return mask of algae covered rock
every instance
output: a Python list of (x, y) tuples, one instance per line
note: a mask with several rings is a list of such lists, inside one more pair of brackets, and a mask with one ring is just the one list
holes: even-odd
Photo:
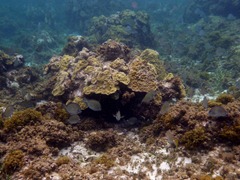
[[(56, 98), (58, 98), (66, 102), (77, 102), (82, 110), (91, 109), (89, 104), (85, 103), (88, 98), (99, 102), (102, 106), (101, 110), (108, 115), (110, 119), (116, 117), (118, 113), (121, 118), (126, 116), (120, 112), (122, 111), (129, 111), (127, 116), (135, 115), (139, 116), (146, 111), (147, 107), (156, 106), (156, 108), (152, 108), (152, 114), (157, 114), (157, 106), (161, 105), (163, 99), (165, 100), (173, 98), (182, 98), (185, 94), (184, 87), (180, 79), (181, 78), (172, 77), (168, 79), (164, 79), (166, 72), (164, 68), (163, 63), (159, 58), (159, 55), (155, 50), (147, 49), (140, 53), (136, 53), (127, 46), (112, 40), (108, 40), (99, 46), (94, 51), (84, 48), (80, 51), (76, 57), (65, 55), (58, 57), (54, 57), (46, 67), (46, 72), (52, 75), (52, 80), (48, 85), (51, 89), (51, 94)], [(153, 94), (141, 111), (135, 111), (144, 97), (148, 92)]]
[(88, 35), (90, 42), (95, 43), (102, 43), (107, 40), (110, 39), (127, 44), (129, 47), (135, 46), (143, 48), (149, 46), (151, 47), (153, 43), (153, 38), (152, 33), (150, 28), (149, 17), (147, 13), (140, 11), (134, 12), (136, 11), (127, 10), (113, 14), (108, 17), (102, 15), (98, 17), (93, 17), (91, 22), (89, 26), (89, 30)]

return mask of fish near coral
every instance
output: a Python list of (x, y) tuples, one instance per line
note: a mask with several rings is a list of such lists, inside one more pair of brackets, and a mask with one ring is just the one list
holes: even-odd
[(168, 130), (165, 134), (167, 138), (167, 140), (170, 146), (175, 148), (176, 147), (178, 146), (178, 142), (174, 136), (172, 131)]
[(98, 101), (97, 100), (84, 98), (84, 102), (87, 104), (88, 108), (94, 111), (101, 111), (102, 110), (100, 102)]
[(145, 104), (149, 104), (151, 100), (153, 100), (154, 97), (156, 93), (155, 91), (151, 91), (147, 93), (146, 94), (143, 99), (142, 98), (141, 104), (144, 103)]
[(11, 117), (14, 111), (14, 106), (12, 105), (8, 106), (7, 106), (2, 114), (2, 118), (7, 118)]
[(67, 121), (69, 124), (73, 125), (79, 123), (81, 119), (80, 118), (76, 113), (75, 115), (71, 115)]
[(166, 101), (162, 104), (162, 105), (161, 109), (159, 113), (159, 114), (163, 115), (167, 113), (169, 111), (170, 107), (170, 102)]
[(70, 104), (69, 102), (69, 104), (65, 106), (66, 111), (71, 115), (76, 115), (81, 113), (81, 110), (79, 104), (71, 102)]
[(113, 114), (113, 118), (114, 116), (116, 120), (119, 121), (123, 118), (125, 117), (123, 115), (122, 117), (120, 110), (119, 110), (115, 113), (117, 114)]
[(216, 118), (225, 117), (227, 117), (228, 114), (226, 110), (221, 106), (216, 106), (212, 107), (208, 113), (208, 116)]

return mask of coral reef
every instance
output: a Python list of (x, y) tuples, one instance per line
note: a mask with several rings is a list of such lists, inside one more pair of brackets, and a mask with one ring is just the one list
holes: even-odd
[(149, 20), (149, 16), (145, 12), (139, 11), (135, 12), (130, 10), (127, 10), (114, 14), (108, 17), (102, 15), (98, 17), (93, 17), (93, 18), (89, 27), (88, 35), (91, 43), (102, 43), (108, 39), (112, 39), (116, 41), (124, 43), (131, 47), (134, 46), (140, 47), (142, 48), (147, 46), (150, 47), (153, 45), (153, 37), (150, 29)]
[[(58, 57), (53, 57), (45, 68), (45, 74), (52, 74), (48, 87), (53, 87), (52, 91), (52, 95), (60, 98), (64, 98), (65, 102), (70, 102), (70, 101), (78, 103), (84, 111), (87, 107), (84, 98), (97, 99), (102, 106), (103, 114), (113, 118), (112, 114), (114, 114), (119, 110), (128, 116), (139, 116), (141, 115), (128, 106), (137, 107), (146, 92), (156, 91), (156, 96), (153, 101), (156, 105), (161, 103), (163, 97), (167, 100), (171, 98), (183, 98), (185, 95), (184, 87), (180, 79), (174, 77), (163, 80), (166, 75), (166, 72), (162, 63), (156, 51), (148, 49), (138, 55), (132, 56), (131, 50), (125, 45), (112, 40), (108, 40), (98, 47), (95, 52), (84, 48), (80, 51), (76, 57), (66, 55)], [(135, 96), (127, 100), (125, 95), (128, 93), (135, 94)], [(156, 109), (151, 112), (154, 114), (158, 114)], [(148, 109), (151, 109), (151, 105), (149, 105)], [(142, 112), (146, 111), (143, 108)]]
[[(91, 49), (84, 48), (76, 49), (68, 54), (52, 57), (49, 63), (45, 67), (45, 74), (41, 81), (36, 84), (30, 81), (31, 88), (20, 85), (16, 97), (10, 92), (3, 90), (1, 96), (6, 96), (0, 103), (0, 110), (4, 110), (9, 102), (16, 108), (12, 116), (5, 118), (0, 117), (0, 169), (0, 179), (10, 178), (15, 179), (101, 179), (119, 179), (123, 178), (128, 179), (132, 178), (139, 179), (169, 179), (240, 179), (239, 167), (240, 119), (239, 100), (228, 94), (222, 94), (205, 107), (200, 103), (195, 103), (185, 100), (186, 92), (180, 77), (166, 72), (165, 68), (156, 51), (149, 49), (142, 51), (136, 51), (123, 44), (112, 40), (109, 40), (99, 46)], [(31, 89), (24, 97), (28, 100), (38, 96), (33, 109), (19, 108), (20, 104), (15, 98), (22, 99), (19, 92)], [(73, 102), (82, 109), (76, 112), (79, 118), (79, 123), (72, 125), (67, 122), (71, 114), (67, 106)], [(210, 115), (210, 109), (218, 104), (225, 110), (227, 115), (217, 118)], [(23, 67), (19, 67), (20, 72), (28, 71)], [(4, 76), (11, 71), (5, 71)], [(23, 77), (22, 82), (27, 83)]]

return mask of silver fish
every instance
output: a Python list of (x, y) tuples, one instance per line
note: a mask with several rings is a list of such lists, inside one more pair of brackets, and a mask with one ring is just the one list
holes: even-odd
[(170, 108), (170, 102), (166, 101), (162, 104), (161, 109), (159, 113), (162, 115), (166, 114), (169, 110)]
[(208, 108), (208, 100), (206, 96), (204, 96), (204, 98), (202, 102), (202, 106), (206, 109)]
[(208, 116), (216, 118), (225, 117), (227, 117), (227, 113), (228, 114), (226, 110), (221, 106), (215, 106), (211, 108), (208, 113)]
[(156, 93), (155, 91), (151, 91), (147, 93), (142, 100), (141, 103), (149, 104), (150, 102), (154, 97)]
[(30, 108), (35, 107), (36, 103), (37, 102), (33, 101), (23, 100), (25, 101), (17, 102), (16, 104), (25, 108)]
[(9, 105), (9, 107), (8, 105), (2, 114), (3, 119), (4, 118), (8, 118), (11, 117), (14, 111), (14, 106), (13, 105)]
[(131, 117), (124, 122), (129, 125), (130, 126), (131, 126), (135, 125), (139, 123), (139, 120), (135, 117)]
[(119, 110), (115, 113), (117, 114), (113, 114), (113, 118), (114, 116), (118, 122), (119, 121), (123, 118), (125, 117), (123, 115), (122, 117), (120, 110)]
[(237, 79), (235, 84), (237, 89), (240, 89), (240, 78)]
[(89, 108), (94, 111), (101, 111), (102, 110), (100, 102), (98, 101), (97, 100), (84, 98), (84, 102), (87, 104), (88, 108)]
[(71, 115), (76, 115), (81, 113), (81, 110), (79, 104), (71, 102), (72, 103), (67, 104), (65, 107), (66, 111)]
[(80, 122), (80, 117), (79, 116), (75, 114), (76, 115), (71, 115), (67, 121), (68, 123), (72, 125), (76, 124)]
[(167, 138), (168, 144), (169, 142), (170, 146), (174, 147), (174, 148), (178, 146), (178, 143), (173, 134), (172, 131), (168, 130), (165, 134)]

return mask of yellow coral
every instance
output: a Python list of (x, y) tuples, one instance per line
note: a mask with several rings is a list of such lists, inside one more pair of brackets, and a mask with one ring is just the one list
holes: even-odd
[(84, 70), (85, 75), (86, 74), (90, 74), (94, 72), (95, 71), (95, 67), (93, 66), (87, 66)]
[(58, 75), (57, 76), (57, 81), (54, 86), (54, 90), (53, 88), (52, 93), (55, 96), (60, 96), (64, 94), (65, 92), (66, 85), (66, 81), (70, 80), (69, 79), (69, 73), (64, 71), (60, 71)]
[(85, 60), (79, 60), (75, 65), (72, 77), (74, 79), (76, 77), (77, 73), (81, 72), (81, 70), (82, 70), (88, 66), (88, 62)]
[(125, 61), (124, 60), (124, 59), (117, 58), (117, 59), (111, 62), (110, 65), (111, 68), (116, 69), (122, 71), (128, 71), (128, 66), (127, 66)]
[(118, 73), (113, 73), (113, 80), (118, 81), (126, 85), (128, 85), (130, 81), (130, 80), (126, 74), (122, 72), (116, 72)]
[(90, 64), (95, 67), (100, 66), (101, 66), (101, 62), (95, 57), (90, 56), (87, 60), (89, 63)]
[(92, 93), (99, 94), (109, 95), (115, 93), (118, 89), (115, 85), (115, 84), (110, 81), (105, 81), (107, 82), (97, 82), (97, 84), (96, 85), (92, 85), (86, 86), (83, 88), (83, 93), (86, 95), (88, 95)]
[(144, 60), (138, 59), (134, 59), (129, 66), (130, 71), (129, 74), (130, 82), (128, 86), (128, 87), (134, 91), (141, 92), (146, 92), (155, 91), (157, 88), (157, 75), (155, 67), (151, 64)]
[(67, 70), (69, 66), (69, 65), (71, 62), (72, 59), (73, 61), (74, 57), (73, 56), (65, 55), (61, 58), (61, 59), (59, 63), (60, 70)]
[(159, 53), (156, 51), (151, 49), (147, 49), (145, 50), (140, 54), (140, 58), (143, 60), (147, 61), (155, 66), (158, 76), (158, 80), (162, 80), (166, 75), (166, 72), (163, 61), (162, 62), (159, 58)]
[(96, 73), (95, 77), (92, 77), (92, 80), (90, 85), (84, 87), (83, 89), (83, 93), (87, 95), (92, 94), (90, 93), (101, 94), (109, 95), (114, 93), (118, 90), (117, 83), (112, 79), (111, 75), (111, 71), (107, 69), (108, 70), (100, 71), (97, 73)]

